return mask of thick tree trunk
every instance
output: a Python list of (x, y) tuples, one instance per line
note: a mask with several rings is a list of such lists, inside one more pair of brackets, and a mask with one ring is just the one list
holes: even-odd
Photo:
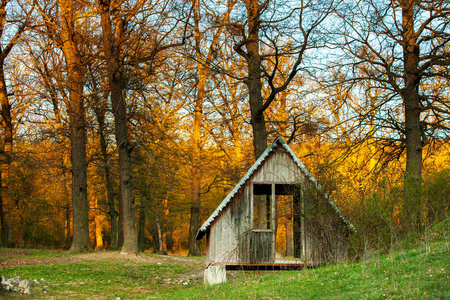
[(285, 219), (285, 226), (286, 232), (285, 230), (286, 247), (286, 251), (285, 256), (292, 257), (293, 255), (293, 198), (289, 197), (287, 201), (287, 211)]
[(78, 82), (69, 82), (70, 88), (70, 105), (69, 116), (70, 128), (71, 150), (72, 174), (72, 197), (73, 219), (73, 237), (70, 251), (89, 251), (93, 249), (90, 244), (89, 229), (89, 218), (88, 213), (89, 209), (87, 197), (87, 171), (86, 148), (85, 118), (84, 105), (82, 97), (83, 86), (78, 83), (82, 80), (80, 75), (73, 67), (69, 67), (69, 77)]
[(2, 146), (0, 150), (1, 170), (0, 207), (1, 233), (1, 238), (3, 246), (8, 247), (12, 247), (12, 233), (9, 210), (10, 204), (10, 200), (7, 192), (8, 190), (8, 184), (11, 161), (11, 156), (13, 148), (13, 130), (11, 112), (11, 106), (8, 99), (6, 86), (3, 67), (5, 61), (1, 60), (0, 63), (0, 94), (2, 122), (3, 136)]
[(87, 176), (85, 110), (83, 94), (84, 82), (84, 75), (81, 57), (79, 53), (79, 45), (74, 41), (75, 31), (74, 3), (70, 0), (59, 0), (62, 23), (62, 28), (61, 33), (63, 42), (62, 47), (66, 62), (68, 75), (69, 103), (68, 109), (71, 147), (72, 179), (72, 197), (73, 219), (73, 237), (70, 251), (89, 251), (93, 250), (90, 243), (89, 230), (89, 218), (88, 213), (89, 209), (87, 197)]
[(115, 134), (119, 157), (120, 196), (121, 195), (120, 207), (123, 229), (123, 244), (121, 250), (122, 253), (138, 253), (138, 235), (136, 225), (135, 206), (133, 192), (131, 157), (132, 147), (128, 139), (127, 111), (124, 96), (126, 81), (121, 63), (121, 45), (126, 24), (120, 19), (116, 21), (115, 35), (113, 34), (110, 13), (110, 1), (104, 1), (100, 3), (101, 15), (101, 22), (103, 33), (103, 47), (108, 75), (108, 80), (111, 100), (115, 122)]
[(305, 230), (302, 226), (302, 220), (304, 216), (303, 209), (303, 200), (300, 193), (295, 193), (293, 197), (293, 247), (292, 251), (295, 258), (302, 258), (306, 262), (302, 254), (303, 246), (303, 241), (302, 237), (305, 234), (301, 232)]
[[(3, 198), (1, 194), (2, 184), (1, 175), (0, 178), (0, 224), (1, 228), (0, 233), (0, 247), (4, 247), (4, 240), (7, 240), (7, 236), (6, 233), (4, 238), (4, 228), (6, 228), (4, 224), (6, 223), (5, 220), (5, 218), (3, 206)], [(1, 173), (1, 168), (0, 171)]]
[(405, 112), (406, 146), (407, 157), (406, 160), (405, 185), (404, 214), (404, 220), (407, 230), (416, 233), (420, 226), (420, 215), (422, 207), (421, 198), (422, 155), (423, 141), (420, 117), (421, 109), (419, 90), (420, 77), (419, 76), (419, 47), (414, 27), (414, 10), (416, 1), (403, 1), (402, 4), (403, 47), (404, 69), (404, 76), (405, 86), (401, 95), (403, 99)]
[[(191, 152), (192, 158), (192, 175), (191, 198), (191, 212), (189, 232), (189, 256), (199, 256), (200, 254), (198, 243), (196, 239), (196, 235), (199, 228), (200, 206), (201, 171), (201, 161), (200, 157), (201, 145), (201, 125), (203, 117), (202, 109), (205, 78), (206, 76), (205, 72), (199, 72), (199, 80), (196, 105), (195, 106), (192, 139), (192, 148)], [(200, 66), (199, 71), (203, 68)]]
[[(267, 147), (267, 133), (265, 116), (264, 112), (276, 98), (278, 94), (286, 89), (290, 83), (295, 77), (299, 70), (299, 66), (302, 62), (304, 53), (310, 45), (310, 37), (320, 23), (329, 11), (320, 12), (317, 19), (313, 22), (309, 18), (306, 23), (310, 23), (311, 27), (307, 28), (304, 27), (303, 17), (300, 18), (299, 24), (303, 41), (297, 51), (295, 63), (290, 67), (290, 71), (286, 74), (275, 67), (271, 71), (267, 69), (267, 74), (272, 74), (265, 77), (267, 80), (268, 94), (266, 98), (263, 97), (263, 83), (262, 78), (265, 73), (263, 70), (263, 58), (260, 53), (260, 32), (262, 23), (267, 24), (269, 22), (261, 20), (261, 16), (267, 7), (266, 2), (262, 2), (258, 0), (244, 0), (247, 12), (246, 26), (247, 30), (247, 35), (243, 34), (241, 38), (241, 42), (234, 46), (235, 51), (239, 54), (246, 60), (247, 66), (248, 77), (245, 82), (248, 87), (254, 150), (255, 159), (258, 159)], [(273, 60), (276, 61), (275, 65), (279, 68), (279, 63), (285, 54), (277, 53), (273, 53)], [(298, 8), (301, 12), (301, 16), (310, 4)], [(277, 86), (275, 82), (284, 77), (283, 83)], [(245, 46), (246, 51), (242, 48)]]
[(127, 117), (125, 101), (123, 97), (123, 90), (120, 86), (125, 80), (122, 75), (119, 75), (115, 72), (109, 72), (109, 76), (111, 93), (111, 99), (115, 121), (115, 130), (116, 142), (118, 146), (119, 158), (119, 169), (120, 185), (121, 205), (120, 212), (122, 216), (123, 232), (124, 238), (121, 252), (126, 253), (138, 253), (138, 248), (137, 233), (135, 211), (135, 206), (133, 192), (132, 172), (131, 163), (131, 154), (132, 148), (128, 140), (127, 133)]
[(201, 45), (199, 24), (200, 18), (200, 12), (198, 3), (194, 0), (193, 3), (195, 34), (196, 52), (198, 61), (197, 66), (198, 75), (197, 94), (195, 102), (193, 127), (192, 131), (191, 140), (192, 172), (191, 195), (190, 221), (188, 246), (189, 249), (188, 256), (199, 256), (200, 254), (199, 245), (196, 239), (196, 235), (200, 225), (200, 206), (201, 172), (201, 132), (203, 116), (203, 101), (205, 90), (207, 71), (206, 67), (201, 64), (202, 58), (200, 50)]
[(110, 250), (118, 250), (117, 239), (117, 219), (118, 213), (115, 207), (114, 194), (113, 184), (112, 179), (111, 172), (109, 164), (109, 160), (105, 135), (105, 112), (106, 108), (100, 106), (96, 111), (97, 119), (99, 128), (100, 142), (101, 154), (102, 152), (103, 168), (105, 173), (105, 177), (107, 193), (108, 204), (109, 208), (110, 224)]
[(69, 67), (69, 77), (78, 82), (69, 82), (71, 91), (70, 93), (69, 116), (70, 128), (71, 150), (72, 174), (72, 197), (73, 219), (73, 237), (70, 251), (89, 251), (93, 249), (90, 244), (89, 229), (89, 220), (88, 213), (89, 209), (87, 197), (87, 171), (86, 148), (85, 118), (84, 105), (82, 97), (83, 86), (78, 83), (81, 81), (81, 75), (73, 67)]
[[(125, 100), (123, 97), (123, 91), (116, 82), (110, 82), (111, 92), (111, 98), (115, 120), (115, 134), (119, 152), (119, 167), (121, 203), (121, 208), (120, 212), (123, 218), (123, 228), (124, 242), (121, 251), (125, 253), (137, 253), (138, 251), (137, 233), (135, 213), (135, 206), (133, 192), (132, 172), (131, 163), (131, 155), (132, 147), (128, 141), (127, 132), (127, 115), (126, 111)], [(114, 81), (114, 73), (109, 76), (110, 81)], [(125, 80), (122, 76), (121, 80)]]
[[(9, 209), (10, 209), (10, 198), (7, 192), (8, 190), (8, 184), (11, 165), (11, 158), (13, 147), (13, 127), (11, 113), (11, 106), (8, 98), (4, 70), (4, 64), (6, 58), (18, 39), (24, 28), (18, 30), (14, 36), (7, 45), (2, 45), (0, 48), (0, 93), (1, 113), (2, 119), (1, 123), (3, 134), (3, 140), (0, 147), (0, 176), (0, 210), (1, 232), (0, 236), (1, 244), (6, 247), (12, 247), (12, 232)], [(0, 4), (0, 38), (4, 38), (6, 18), (6, 7), (10, 0), (2, 0)]]
[(258, 1), (246, 1), (248, 22), (248, 43), (246, 44), (247, 54), (246, 59), (248, 71), (248, 78), (246, 83), (249, 90), (249, 98), (251, 117), (251, 124), (253, 132), (253, 142), (255, 159), (258, 159), (260, 155), (264, 152), (267, 147), (267, 134), (265, 118), (263, 106), (261, 71), (261, 62), (259, 40), (259, 32), (260, 22), (259, 18), (261, 8)]
[(108, 164), (106, 163), (104, 168), (105, 170), (105, 177), (107, 188), (107, 194), (109, 210), (110, 220), (110, 250), (118, 250), (118, 213), (115, 207), (114, 194), (113, 185), (111, 176), (111, 172)]

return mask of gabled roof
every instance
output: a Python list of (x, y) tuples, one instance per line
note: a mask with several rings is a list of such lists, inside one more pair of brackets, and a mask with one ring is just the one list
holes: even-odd
[(354, 233), (356, 230), (352, 223), (348, 220), (317, 181), (288, 145), (281, 137), (277, 137), (275, 140), (263, 153), (246, 173), (239, 182), (215, 210), (198, 231), (196, 237), (198, 241), (206, 234), (211, 224), (223, 209), (224, 209), (239, 190), (265, 160), (278, 144), (282, 145), (287, 152), (305, 175), (315, 186), (318, 191), (322, 193), (325, 198), (340, 217)]

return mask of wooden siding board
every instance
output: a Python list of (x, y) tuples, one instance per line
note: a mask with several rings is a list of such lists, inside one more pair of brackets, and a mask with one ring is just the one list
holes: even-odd
[(224, 213), (224, 218), (222, 218), (222, 227), (221, 231), (222, 239), (221, 237), (222, 249), (223, 249), (222, 252), (223, 253), (222, 260), (224, 260), (228, 262), (229, 248), (228, 241), (227, 237), (229, 233), (227, 229), (228, 228), (227, 223), (227, 222), (229, 218), (229, 209), (226, 209)]
[(305, 177), (301, 170), (298, 167), (295, 162), (289, 154), (283, 149), (276, 153), (272, 153), (268, 156), (266, 160), (255, 172), (252, 181), (260, 183), (265, 182), (270, 183), (274, 183), (295, 184), (301, 182)]
[(223, 260), (223, 254), (224, 250), (222, 247), (222, 241), (223, 225), (222, 227), (224, 211), (222, 211), (220, 216), (218, 220), (217, 229), (217, 252), (218, 256), (217, 258), (219, 262), (222, 262)]
[(213, 224), (211, 230), (214, 229), (215, 237), (215, 258), (214, 262), (219, 263), (237, 262), (236, 254), (236, 229), (235, 222), (236, 218), (235, 215), (238, 214), (237, 204), (236, 201), (239, 197), (235, 197), (231, 202), (229, 206), (222, 211)]
[(206, 264), (208, 267), (211, 263), (211, 258), (210, 256), (211, 254), (210, 247), (211, 249), (210, 244), (211, 240), (210, 237), (210, 233), (211, 232), (207, 233), (206, 238)]
[(216, 255), (215, 251), (216, 247), (215, 243), (216, 241), (215, 234), (216, 230), (215, 226), (212, 226), (210, 231), (210, 243), (209, 241), (210, 247), (210, 258), (211, 262), (215, 262), (216, 260)]
[(246, 230), (251, 230), (250, 214), (249, 191), (249, 185), (246, 185), (230, 202), (228, 206), (221, 212), (212, 225), (210, 236), (214, 238), (213, 246), (210, 251), (214, 253), (214, 263), (238, 263), (239, 261), (238, 249), (239, 243), (239, 236)]

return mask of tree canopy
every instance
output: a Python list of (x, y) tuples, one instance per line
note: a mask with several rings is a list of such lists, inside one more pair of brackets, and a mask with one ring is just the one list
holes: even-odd
[(382, 0), (277, 1), (241, 0), (214, 1), (204, 0), (101, 0), (97, 1), (55, 0), (36, 1), (2, 0), (0, 4), (0, 84), (1, 118), (0, 152), (1, 172), (0, 205), (1, 247), (57, 247), (80, 251), (103, 248), (132, 253), (149, 249), (156, 252), (185, 252), (197, 256), (205, 249), (194, 238), (199, 227), (276, 136), (282, 136), (365, 236), (384, 235), (393, 228), (405, 233), (419, 232), (449, 211), (450, 53), (450, 5), (448, 1)]

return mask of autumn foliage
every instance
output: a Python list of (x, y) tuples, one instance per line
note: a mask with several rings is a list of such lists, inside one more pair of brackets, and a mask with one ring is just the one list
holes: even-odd
[[(419, 233), (448, 214), (450, 205), (449, 82), (450, 49), (448, 32), (441, 28), (450, 15), (448, 3), (431, 4), (424, 1), (395, 1), (382, 7), (375, 1), (361, 1), (375, 9), (374, 16), (386, 16), (382, 12), (404, 12), (404, 27), (413, 22), (411, 6), (421, 12), (413, 16), (424, 24), (422, 31), (394, 32), (394, 19), (384, 19), (393, 29), (384, 42), (370, 38), (373, 23), (382, 24), (362, 14), (366, 10), (349, 10), (351, 1), (325, 1), (323, 6), (306, 5), (286, 11), (270, 2), (240, 1), (211, 2), (205, 1), (102, 1), (48, 0), (42, 1), (2, 0), (0, 8), (1, 35), (3, 52), (0, 57), (0, 91), (2, 114), (0, 148), (1, 173), (0, 222), (2, 247), (38, 247), (82, 250), (99, 249), (122, 249), (124, 242), (129, 252), (145, 251), (199, 254), (205, 250), (192, 236), (248, 169), (266, 144), (281, 135), (356, 228), (351, 251), (357, 257), (367, 247), (389, 248), (403, 234)], [(411, 143), (411, 126), (405, 123), (405, 113), (410, 111), (408, 93), (414, 95), (416, 132)], [(360, 28), (348, 28), (340, 33), (328, 26), (334, 22), (351, 25), (348, 18), (358, 19)], [(83, 221), (89, 232), (81, 233), (90, 241), (78, 242), (73, 240), (82, 229)], [(88, 214), (86, 220), (75, 220), (79, 212)], [(389, 38), (403, 40), (399, 49)], [(355, 34), (367, 29), (366, 39)], [(410, 56), (401, 53), (412, 47)], [(413, 65), (403, 66), (404, 58)], [(82, 206), (87, 196), (87, 209)], [(422, 53), (413, 52), (418, 46)], [(411, 161), (413, 147), (415, 162)]]

